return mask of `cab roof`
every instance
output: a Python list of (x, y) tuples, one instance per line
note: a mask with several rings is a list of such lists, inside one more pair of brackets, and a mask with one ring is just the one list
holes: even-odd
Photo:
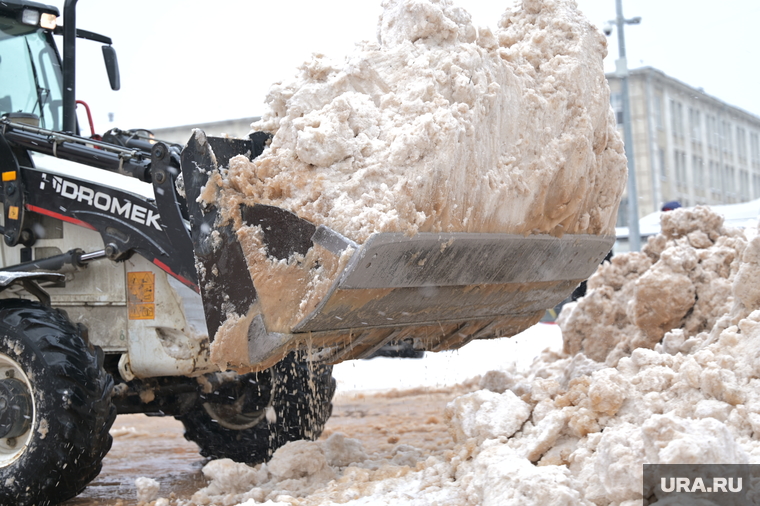
[(0, 12), (5, 12), (18, 13), (27, 8), (35, 9), (41, 12), (55, 14), (56, 16), (60, 16), (59, 9), (55, 6), (45, 4), (37, 2), (25, 0), (0, 0)]

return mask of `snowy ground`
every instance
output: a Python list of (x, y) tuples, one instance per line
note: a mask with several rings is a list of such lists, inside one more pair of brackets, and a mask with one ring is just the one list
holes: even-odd
[[(446, 403), (472, 389), (454, 386), (491, 370), (503, 369), (516, 360), (519, 368), (526, 368), (541, 351), (548, 347), (555, 349), (562, 347), (561, 332), (557, 325), (539, 324), (514, 337), (473, 342), (457, 351), (426, 354), (423, 359), (396, 359), (382, 358), (346, 362), (335, 366), (334, 373), (338, 386), (333, 415), (326, 428), (323, 439), (336, 432), (359, 439), (368, 453), (390, 459), (398, 444), (412, 445), (430, 456), (441, 455), (454, 446), (443, 414)], [(159, 481), (161, 497), (175, 497), (169, 505), (181, 504), (207, 484), (200, 470), (206, 462), (197, 452), (197, 447), (182, 437), (183, 429), (180, 423), (172, 418), (150, 418), (143, 415), (120, 415), (113, 427), (114, 445), (106, 457), (101, 475), (78, 497), (66, 502), (65, 506), (138, 506), (136, 479), (145, 476)], [(382, 394), (395, 389), (404, 392)]]
[(538, 324), (511, 338), (473, 341), (459, 350), (435, 353), (427, 353), (423, 359), (407, 359), (377, 358), (369, 360), (349, 361), (336, 365), (333, 374), (338, 383), (337, 394), (360, 391), (369, 392), (420, 387), (439, 387), (455, 385), (491, 370), (500, 370), (515, 361), (519, 371), (526, 369), (542, 350), (549, 347), (559, 351), (562, 347), (562, 336), (559, 327), (553, 324)]
[[(517, 506), (638, 506), (665, 498), (642, 488), (642, 464), (758, 463), (760, 400), (757, 391), (760, 338), (760, 291), (757, 279), (760, 263), (760, 238), (755, 230), (724, 229), (722, 219), (705, 207), (664, 214), (662, 233), (649, 241), (643, 253), (617, 255), (589, 280), (589, 294), (562, 314), (563, 328), (540, 324), (513, 338), (471, 343), (458, 352), (428, 354), (424, 359), (380, 359), (343, 363), (334, 369), (339, 386), (332, 416), (318, 442), (300, 441), (282, 446), (268, 463), (253, 468), (227, 460), (202, 462), (192, 445), (181, 447), (181, 426), (156, 434), (156, 428), (129, 427), (132, 419), (117, 422), (115, 451), (104, 460), (104, 474), (70, 505), (135, 506), (138, 494), (149, 490), (137, 484), (137, 477), (146, 477), (155, 488), (151, 506), (250, 506), (261, 503), (280, 506), (372, 505), (419, 506), (442, 504)], [(170, 434), (172, 453), (181, 448), (185, 471), (166, 476), (179, 467), (163, 456), (161, 465), (149, 469), (141, 448), (153, 448), (157, 439), (166, 442)], [(545, 354), (530, 366), (545, 348), (557, 350), (564, 345), (570, 355)], [(506, 371), (487, 375), (482, 382), (474, 378), (494, 370)]]

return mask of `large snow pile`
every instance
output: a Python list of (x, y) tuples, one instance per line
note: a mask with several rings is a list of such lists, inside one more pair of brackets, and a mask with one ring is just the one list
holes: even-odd
[(602, 61), (607, 52), (605, 38), (580, 14), (573, 0), (527, 0), (504, 14), (496, 30), (474, 27), (469, 14), (448, 0), (384, 0), (376, 42), (362, 42), (344, 61), (332, 61), (319, 54), (303, 65), (293, 81), (273, 85), (267, 97), (268, 110), (253, 128), (275, 134), (268, 149), (252, 163), (242, 156), (234, 159), (220, 184), (225, 210), (237, 217), (239, 201), (283, 207), (314, 223), (326, 225), (360, 243), (374, 232), (452, 231), (534, 233), (612, 233), (626, 172), (622, 145), (611, 110)]
[[(747, 286), (732, 286), (747, 240), (739, 229), (723, 229), (723, 218), (703, 206), (691, 211), (668, 212), (661, 216), (662, 233), (649, 240), (640, 253), (614, 256), (610, 263), (605, 263), (588, 282), (589, 292), (574, 311), (572, 305), (563, 312), (560, 322), (565, 340), (565, 352), (570, 354), (583, 353), (590, 358), (613, 365), (637, 347), (652, 348), (665, 337), (664, 346), (670, 351), (687, 351), (696, 341), (688, 340), (705, 331), (719, 332), (730, 322), (734, 324), (750, 309), (759, 307), (750, 282)], [(734, 316), (721, 319), (721, 326), (715, 327), (716, 322), (729, 312)], [(756, 262), (751, 255), (744, 262)]]
[[(218, 206), (224, 216), (234, 223), (258, 294), (259, 311), (266, 317), (267, 331), (286, 333), (317, 307), (355, 250), (349, 246), (339, 258), (319, 245), (285, 259), (277, 258), (266, 248), (261, 227), (243, 222), (240, 203), (270, 205), (286, 209), (315, 224), (323, 224), (361, 244), (374, 232), (462, 232), (612, 234), (627, 169), (622, 144), (609, 103), (609, 90), (604, 74), (605, 38), (579, 12), (573, 0), (527, 0), (505, 12), (496, 30), (474, 28), (469, 14), (448, 0), (384, 0), (376, 42), (362, 42), (344, 61), (331, 61), (319, 54), (303, 65), (294, 80), (272, 86), (267, 98), (268, 111), (251, 128), (274, 134), (266, 151), (251, 162), (243, 155), (231, 159), (228, 169), (212, 176), (201, 198)], [(251, 314), (229, 314), (210, 347), (212, 361), (224, 367), (237, 366), (246, 349)]]
[(203, 471), (213, 481), (192, 499), (195, 504), (253, 505), (262, 502), (287, 505), (348, 504), (428, 505), (432, 504), (513, 505), (642, 505), (642, 463), (760, 463), (760, 375), (760, 282), (760, 240), (756, 229), (724, 229), (721, 217), (704, 208), (672, 211), (663, 217), (662, 234), (650, 240), (643, 252), (618, 255), (591, 278), (587, 296), (562, 314), (560, 321), (566, 336), (565, 353), (545, 352), (527, 372), (510, 369), (487, 373), (480, 382), (483, 389), (458, 397), (445, 410), (457, 446), (442, 457), (426, 457), (409, 445), (399, 445), (393, 459), (375, 460), (362, 449), (360, 442), (334, 434), (327, 441), (290, 443), (278, 451), (272, 461), (254, 469), (227, 461), (211, 462)]

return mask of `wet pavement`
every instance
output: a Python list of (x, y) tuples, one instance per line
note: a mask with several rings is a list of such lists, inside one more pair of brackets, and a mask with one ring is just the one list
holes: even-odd
[(153, 478), (161, 484), (160, 495), (167, 498), (173, 493), (177, 498), (189, 499), (195, 491), (204, 486), (206, 482), (200, 470), (206, 461), (198, 452), (198, 447), (184, 438), (184, 428), (180, 422), (170, 417), (148, 417), (144, 415), (119, 415), (111, 432), (114, 437), (112, 448), (104, 460), (102, 472), (86, 489), (81, 495), (62, 504), (66, 506), (134, 506), (138, 505), (135, 479), (142, 476)]
[[(201, 469), (207, 460), (199, 455), (197, 445), (184, 439), (182, 423), (168, 417), (149, 417), (142, 415), (119, 415), (111, 432), (114, 438), (112, 449), (103, 461), (103, 470), (81, 495), (66, 502), (61, 506), (138, 506), (135, 479), (147, 476), (160, 482), (159, 497), (189, 500), (195, 492), (206, 485)], [(423, 388), (374, 394), (355, 393), (335, 396), (333, 414), (323, 432), (323, 439), (336, 431), (360, 440), (368, 454), (374, 454), (376, 458), (390, 458), (397, 444), (410, 444), (431, 455), (443, 452), (453, 446), (444, 417), (445, 406), (452, 399), (468, 390), (467, 386), (440, 388)]]

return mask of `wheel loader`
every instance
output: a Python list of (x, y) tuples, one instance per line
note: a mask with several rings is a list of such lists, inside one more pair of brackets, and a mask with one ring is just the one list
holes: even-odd
[[(344, 258), (314, 311), (275, 325), (256, 283), (234, 227), (200, 197), (210, 178), (241, 153), (253, 160), (266, 149), (270, 134), (256, 131), (244, 139), (214, 138), (196, 130), (184, 146), (158, 141), (144, 131), (111, 130), (101, 137), (80, 135), (77, 113), (75, 66), (77, 39), (101, 44), (111, 88), (120, 88), (116, 54), (108, 37), (76, 28), (76, 0), (66, 0), (61, 27), (58, 8), (24, 0), (0, 1), (0, 193), (3, 243), (0, 252), (0, 504), (53, 505), (78, 495), (97, 474), (112, 442), (109, 430), (118, 412), (177, 417), (184, 425), (187, 438), (197, 443), (203, 456), (252, 463), (265, 461), (286, 442), (319, 436), (331, 412), (335, 383), (331, 376), (332, 363), (371, 356), (388, 346), (433, 351), (456, 349), (474, 339), (514, 335), (536, 322), (593, 272), (610, 248), (614, 237), (452, 233), (374, 234), (360, 245), (327, 227), (308, 222), (288, 210), (257, 204), (244, 206), (239, 213), (245, 222), (261, 226), (268, 253), (278, 259), (319, 247), (329, 255)], [(224, 362), (212, 360), (213, 347), (226, 349)], [(221, 337), (220, 329), (232, 326), (236, 332)], [(53, 36), (62, 36), (62, 59)], [(278, 309), (294, 316), (298, 308), (284, 307)]]

